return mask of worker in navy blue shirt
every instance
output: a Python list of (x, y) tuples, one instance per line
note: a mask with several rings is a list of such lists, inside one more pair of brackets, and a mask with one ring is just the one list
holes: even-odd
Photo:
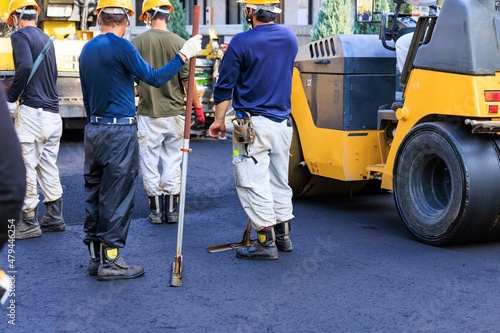
[(88, 245), (90, 256), (88, 271), (90, 275), (97, 275), (99, 280), (109, 280), (134, 278), (143, 275), (144, 269), (140, 266), (129, 266), (119, 254), (118, 249), (125, 246), (128, 230), (130, 225), (138, 173), (139, 151), (135, 113), (134, 90), (134, 76), (152, 86), (159, 87), (168, 81), (179, 71), (186, 60), (196, 55), (201, 49), (201, 36), (196, 36), (187, 41), (174, 59), (164, 66), (156, 70), (141, 58), (138, 51), (132, 43), (123, 38), (130, 23), (129, 19), (133, 14), (132, 0), (100, 0), (96, 12), (102, 33), (88, 42), (82, 50), (80, 58), (80, 74), (84, 103), (89, 122), (85, 129), (85, 157), (84, 170), (85, 188), (87, 196), (85, 206), (84, 243)]
[[(32, 72), (36, 60), (49, 40), (48, 36), (36, 27), (37, 16), (41, 9), (34, 0), (12, 0), (9, 5), (9, 17), (7, 23), (15, 26), (17, 31), (11, 35), (11, 39), (15, 69), (15, 76), (12, 84), (7, 93), (8, 108), (15, 114), (15, 128), (21, 145), (26, 171), (27, 189), (22, 210), (22, 220), (16, 225), (15, 239), (22, 239), (40, 237), (42, 232), (67, 230), (62, 213), (62, 187), (60, 181), (58, 168), (56, 164), (62, 132), (62, 122), (59, 112), (59, 102), (56, 85), (57, 75), (57, 69), (54, 46), (49, 48), (43, 60), (37, 68), (29, 82), (28, 78)], [(42, 190), (46, 207), (46, 213), (39, 224), (37, 207), (40, 199), (37, 190), (38, 183)], [(16, 103), (19, 99), (19, 106), (16, 111)]]
[(297, 36), (290, 30), (274, 23), (276, 15), (282, 11), (277, 6), (280, 1), (260, 0), (238, 0), (242, 5), (245, 17), (252, 29), (234, 36), (229, 43), (221, 65), (219, 79), (214, 91), (215, 109), (215, 122), (210, 126), (209, 133), (212, 137), (224, 136), (226, 129), (224, 122), (225, 113), (232, 96), (232, 104), (238, 115), (250, 114), (255, 132), (255, 142), (247, 144), (238, 143), (239, 139), (233, 135), (233, 154), (243, 156), (241, 163), (237, 158), (233, 161), (237, 193), (252, 226), (257, 231), (258, 239), (252, 246), (237, 249), (236, 257), (246, 259), (278, 259), (278, 250), (292, 251), (292, 245), (289, 235), (292, 215), (292, 191), (288, 184), (288, 166), (289, 152), (292, 136), (292, 129), (289, 117), (291, 110), (291, 87), (294, 61), (298, 48)]

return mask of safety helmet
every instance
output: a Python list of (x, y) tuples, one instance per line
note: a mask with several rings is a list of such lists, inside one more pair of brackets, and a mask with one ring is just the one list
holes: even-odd
[(278, 0), (239, 0), (235, 1), (238, 3), (242, 3), (258, 5), (273, 4), (280, 3), (280, 1)]
[(8, 11), (8, 15), (7, 24), (11, 25), (15, 25), (11, 17), (14, 11), (21, 9), (28, 6), (32, 6), (36, 8), (36, 11), (37, 15), (40, 14), (41, 9), (38, 5), (35, 0), (12, 0), (9, 4)]
[(146, 20), (146, 12), (147, 12), (152, 9), (156, 9), (160, 7), (168, 7), (170, 13), (172, 13), (174, 9), (169, 0), (146, 0), (143, 2), (142, 9), (142, 13), (140, 17), (139, 16), (139, 20)]
[(106, 8), (121, 8), (126, 9), (129, 13), (128, 17), (132, 17), (134, 14), (133, 6), (132, 4), (132, 0), (99, 0), (99, 2), (94, 12), (98, 15), (101, 9)]

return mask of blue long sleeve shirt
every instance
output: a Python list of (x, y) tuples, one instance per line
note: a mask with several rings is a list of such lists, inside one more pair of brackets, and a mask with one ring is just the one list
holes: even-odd
[(231, 40), (224, 56), (220, 70), (219, 78), (214, 91), (214, 100), (216, 105), (233, 97), (233, 106), (235, 110), (246, 109), (253, 115), (261, 115), (279, 123), (289, 117), (291, 110), (291, 88), (294, 62), (298, 49), (298, 43), (297, 38), (293, 31), (276, 24), (257, 25), (251, 30), (235, 35)]
[[(27, 86), (26, 85), (34, 63), (50, 38), (37, 27), (28, 26), (15, 32), (11, 36), (11, 40), (15, 69), (14, 81), (8, 91), (7, 98), (8, 102), (14, 102), (19, 98), (21, 104), (34, 108), (40, 108), (55, 113), (59, 113), (59, 101), (57, 91), (57, 67), (54, 46), (51, 46)], [(24, 88), (24, 92), (20, 95)]]
[(178, 73), (184, 63), (179, 54), (167, 64), (156, 70), (143, 60), (135, 46), (128, 40), (118, 37), (112, 33), (106, 33), (90, 40), (83, 48), (80, 57), (80, 75), (84, 104), (88, 119), (92, 116), (111, 117), (117, 118), (126, 117), (134, 117), (136, 112), (134, 94), (134, 76), (148, 84), (158, 88)]

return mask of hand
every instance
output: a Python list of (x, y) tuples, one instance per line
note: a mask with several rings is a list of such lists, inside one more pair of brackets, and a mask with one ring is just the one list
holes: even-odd
[(196, 116), (196, 124), (198, 125), (202, 125), (205, 123), (205, 119), (203, 111), (201, 106), (194, 106), (193, 108), (195, 112)]
[(201, 47), (202, 41), (201, 42), (202, 37), (201, 35), (197, 35), (193, 37), (192, 37), (187, 41), (185, 43), (179, 52), (183, 55), (188, 59), (194, 57), (201, 51)]
[(7, 106), (10, 114), (12, 116), (14, 116), (14, 112), (16, 111), (17, 107), (17, 103), (13, 103), (7, 102)]
[(218, 135), (220, 131), (220, 135), (222, 139), (225, 136), (226, 128), (225, 124), (226, 123), (215, 120), (212, 124), (209, 129), (209, 135), (212, 137), (216, 138), (217, 140), (219, 139)]
[(229, 42), (228, 44), (228, 42), (224, 42), (224, 43), (220, 45), (220, 48), (223, 53), (225, 53), (228, 47)]

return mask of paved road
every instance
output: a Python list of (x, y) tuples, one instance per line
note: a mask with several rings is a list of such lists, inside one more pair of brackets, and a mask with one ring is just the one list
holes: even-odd
[[(271, 262), (250, 262), (237, 259), (232, 251), (214, 254), (208, 253), (205, 247), (240, 240), (247, 220), (236, 196), (232, 172), (230, 141), (191, 140), (193, 151), (189, 156), (184, 247), (184, 286), (180, 288), (169, 287), (174, 254), (177, 225), (151, 225), (147, 220), (147, 199), (141, 184), (137, 186), (136, 206), (126, 248), (121, 253), (129, 263), (144, 265), (146, 273), (142, 278), (126, 281), (101, 282), (87, 274), (88, 252), (82, 241), (84, 212), (83, 163), (83, 146), (80, 138), (65, 138), (59, 160), (64, 191), (64, 216), (69, 229), (62, 233), (47, 233), (40, 238), (16, 242), (15, 326), (9, 325), (8, 309), (3, 308), (0, 331), (37, 332), (326, 332), (498, 332), (500, 314), (498, 285), (500, 274), (500, 244), (490, 244), (437, 248), (415, 242), (402, 227), (390, 193), (372, 196), (338, 197), (294, 201), (296, 219), (292, 228), (293, 253), (280, 253), (279, 260)], [(7, 267), (7, 256), (5, 248), (0, 254), (0, 266)]]

